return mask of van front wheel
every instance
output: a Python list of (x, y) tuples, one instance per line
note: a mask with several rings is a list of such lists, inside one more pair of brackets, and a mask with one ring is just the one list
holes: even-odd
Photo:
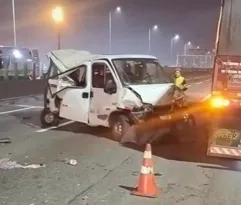
[(60, 120), (57, 115), (52, 113), (49, 108), (44, 108), (41, 113), (40, 119), (42, 126), (48, 127), (52, 126), (56, 126), (58, 125)]
[(111, 128), (112, 136), (114, 140), (120, 142), (122, 138), (127, 131), (131, 126), (130, 121), (129, 123), (129, 118), (127, 116), (123, 115), (117, 115), (113, 117), (111, 121)]

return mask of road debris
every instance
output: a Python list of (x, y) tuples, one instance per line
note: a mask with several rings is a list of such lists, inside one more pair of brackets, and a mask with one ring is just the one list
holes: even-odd
[(81, 205), (89, 205), (88, 202), (89, 198), (86, 196), (85, 195), (82, 199), (82, 201)]
[(77, 161), (74, 159), (65, 159), (65, 163), (70, 165), (75, 166), (77, 165)]
[(34, 169), (46, 167), (47, 166), (43, 164), (39, 164), (23, 165), (19, 164), (15, 161), (12, 161), (8, 158), (3, 158), (1, 159), (0, 160), (0, 169), (2, 169), (7, 170), (16, 168), (29, 169)]
[(11, 143), (13, 141), (9, 140), (11, 139), (7, 137), (5, 138), (0, 138), (0, 143), (3, 144)]
[(25, 116), (23, 116), (22, 119), (25, 120), (32, 118), (28, 115)]

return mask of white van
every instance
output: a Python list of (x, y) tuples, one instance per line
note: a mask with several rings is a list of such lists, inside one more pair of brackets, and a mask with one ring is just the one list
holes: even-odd
[(165, 74), (156, 57), (148, 55), (95, 55), (86, 51), (68, 50), (51, 51), (48, 55), (50, 61), (50, 65), (48, 73), (48, 85), (45, 91), (45, 107), (41, 116), (42, 125), (57, 126), (61, 118), (88, 124), (91, 126), (102, 126), (111, 128), (115, 140), (120, 140), (128, 128), (132, 125), (144, 120), (150, 115), (154, 114), (155, 108), (163, 109), (172, 104), (173, 84), (170, 78)]

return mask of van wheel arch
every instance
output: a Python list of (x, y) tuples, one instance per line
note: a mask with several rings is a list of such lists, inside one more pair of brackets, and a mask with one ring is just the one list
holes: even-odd
[(130, 114), (130, 113), (123, 111), (114, 111), (114, 112), (110, 114), (109, 119), (109, 126), (111, 129), (112, 138), (116, 141), (120, 142), (122, 138), (125, 133), (132, 125), (133, 124), (132, 121)]
[(125, 111), (121, 110), (120, 111), (116, 111), (112, 112), (109, 116), (108, 122), (110, 127), (112, 126), (112, 124), (116, 117), (121, 116), (119, 115), (123, 115), (125, 116), (129, 119), (129, 123), (132, 125), (135, 124), (134, 121), (133, 117), (131, 116), (130, 112)]

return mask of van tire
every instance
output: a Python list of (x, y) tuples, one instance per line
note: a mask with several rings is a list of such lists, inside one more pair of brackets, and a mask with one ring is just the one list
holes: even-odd
[(48, 127), (53, 126), (58, 126), (59, 123), (60, 121), (59, 116), (51, 112), (49, 108), (44, 108), (41, 113), (40, 117), (41, 125), (44, 126)]
[(112, 137), (115, 141), (116, 141), (120, 142), (122, 138), (127, 131), (131, 126), (129, 118), (126, 115), (120, 114), (112, 117), (110, 124)]

